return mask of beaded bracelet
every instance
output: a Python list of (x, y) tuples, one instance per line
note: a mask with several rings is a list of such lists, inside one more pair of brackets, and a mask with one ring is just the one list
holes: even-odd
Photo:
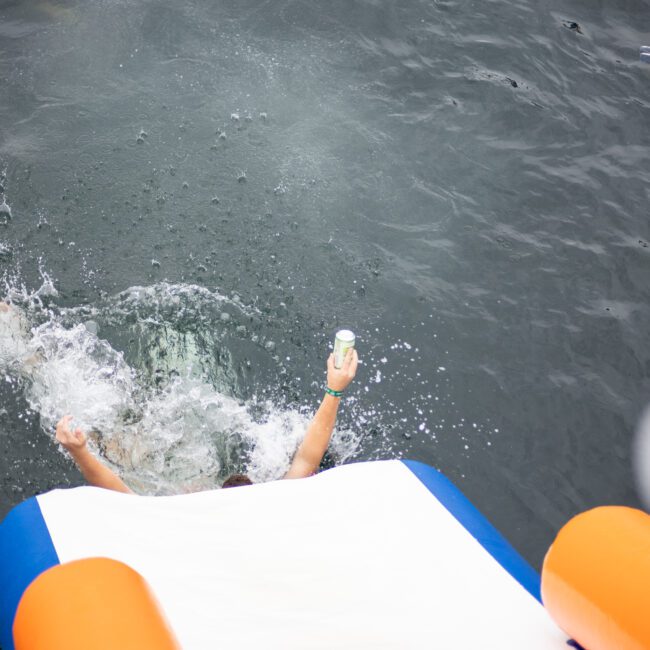
[(335, 397), (339, 398), (343, 395), (343, 391), (339, 391), (331, 389), (328, 387), (326, 387), (325, 392)]

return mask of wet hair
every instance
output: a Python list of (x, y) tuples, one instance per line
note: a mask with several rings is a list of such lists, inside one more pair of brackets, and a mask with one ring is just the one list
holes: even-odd
[(253, 483), (249, 477), (243, 474), (233, 474), (226, 479), (222, 485), (222, 488), (229, 488), (247, 485), (252, 485)]

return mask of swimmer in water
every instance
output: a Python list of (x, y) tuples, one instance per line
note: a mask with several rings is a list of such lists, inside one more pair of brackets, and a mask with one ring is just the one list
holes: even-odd
[[(330, 442), (341, 398), (328, 392), (311, 422), (286, 474), (283, 479), (305, 478), (316, 473)], [(117, 475), (94, 456), (87, 447), (87, 435), (79, 428), (71, 429), (72, 416), (66, 415), (56, 425), (56, 439), (69, 453), (86, 480), (93, 486), (128, 493), (133, 492)], [(350, 348), (341, 368), (334, 367), (334, 354), (329, 355), (327, 366), (327, 386), (333, 393), (339, 393), (346, 389), (356, 374), (358, 359), (356, 349)], [(222, 487), (233, 487), (253, 484), (245, 474), (235, 474), (226, 479)]]

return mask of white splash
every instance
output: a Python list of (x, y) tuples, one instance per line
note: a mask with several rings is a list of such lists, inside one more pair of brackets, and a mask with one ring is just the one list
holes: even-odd
[[(282, 478), (308, 426), (310, 414), (272, 403), (244, 402), (232, 397), (233, 387), (228, 385), (230, 356), (227, 350), (219, 350), (219, 364), (205, 359), (221, 342), (218, 326), (236, 328), (236, 324), (218, 317), (227, 306), (236, 319), (258, 313), (256, 309), (242, 304), (238, 296), (231, 299), (198, 286), (162, 284), (132, 288), (93, 306), (57, 310), (44, 307), (42, 299), (57, 292), (49, 277), (38, 291), (29, 294), (22, 288), (8, 287), (7, 293), (19, 306), (0, 308), (0, 369), (19, 378), (31, 408), (39, 413), (44, 430), (52, 436), (55, 423), (65, 414), (73, 414), (74, 424), (88, 432), (91, 448), (113, 466), (136, 491), (150, 494), (171, 493), (215, 488), (232, 472), (246, 472), (254, 482)], [(100, 337), (107, 326), (139, 340), (138, 368), (130, 367), (123, 354)], [(355, 453), (359, 440), (352, 431), (335, 431), (329, 451), (338, 463)], [(164, 369), (165, 380), (157, 382), (150, 368)], [(188, 318), (192, 321), (192, 330), (181, 329)], [(251, 334), (251, 342), (259, 336)]]
[(111, 348), (108, 343), (96, 337), (81, 323), (68, 330), (55, 322), (50, 321), (32, 330), (32, 339), (28, 343), (31, 353), (31, 363), (27, 373), (30, 380), (26, 388), (26, 396), (31, 408), (39, 412), (43, 426), (50, 430), (62, 416), (68, 413), (74, 415), (75, 425), (87, 430), (97, 430), (108, 435), (115, 425), (116, 418), (127, 409), (133, 409), (137, 389), (133, 372), (124, 361), (122, 355)]

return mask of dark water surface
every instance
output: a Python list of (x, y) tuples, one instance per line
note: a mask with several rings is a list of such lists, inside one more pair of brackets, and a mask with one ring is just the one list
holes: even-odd
[[(253, 413), (261, 395), (272, 398), (264, 413), (283, 421), (298, 404), (313, 408), (319, 395), (326, 346), (339, 325), (355, 329), (364, 362), (341, 421), (351, 444), (328, 462), (406, 457), (430, 463), (445, 472), (538, 568), (555, 531), (573, 514), (601, 503), (637, 504), (630, 460), (631, 435), (650, 388), (649, 305), (650, 67), (638, 62), (638, 47), (648, 41), (648, 0), (442, 1), (153, 1), (33, 2), (0, 1), (0, 162), (6, 206), (0, 210), (0, 264), (9, 292), (22, 293), (32, 326), (58, 322), (65, 329), (92, 317), (100, 333), (150, 388), (177, 369), (166, 351), (170, 345), (206, 383)], [(26, 381), (14, 379), (0, 386), (0, 515), (30, 494), (81, 480), (43, 431), (59, 413), (51, 383), (43, 380), (38, 398), (26, 396)], [(249, 421), (249, 451), (216, 434), (212, 480), (241, 461), (267, 435)], [(192, 447), (175, 456), (176, 440), (161, 463), (161, 470), (208, 452)], [(203, 396), (178, 407), (203, 423)], [(29, 301), (46, 277), (58, 293)], [(177, 426), (173, 415), (145, 431)]]

